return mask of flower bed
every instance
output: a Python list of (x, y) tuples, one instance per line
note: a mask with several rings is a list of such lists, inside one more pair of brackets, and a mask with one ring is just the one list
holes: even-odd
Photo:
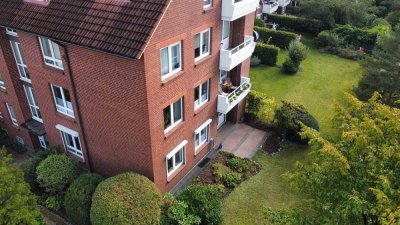
[(257, 174), (261, 169), (261, 165), (251, 160), (247, 159), (243, 159), (235, 156), (231, 153), (220, 151), (217, 155), (212, 162), (207, 165), (199, 175), (194, 179), (194, 183), (201, 184), (208, 184), (219, 185), (223, 191), (223, 197), (225, 197), (237, 186), (242, 182)]

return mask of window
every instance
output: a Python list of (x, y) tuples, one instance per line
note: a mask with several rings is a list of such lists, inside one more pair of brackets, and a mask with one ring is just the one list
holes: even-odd
[(220, 70), (220, 84), (226, 84), (228, 80), (228, 72), (224, 70)]
[(187, 142), (187, 140), (185, 140), (181, 143), (173, 150), (166, 156), (167, 176), (168, 177), (172, 174), (180, 167), (185, 164), (185, 150)]
[(163, 110), (164, 118), (164, 124), (165, 132), (167, 132), (177, 125), (179, 123), (183, 121), (183, 98), (180, 98), (179, 100), (168, 106)]
[(195, 60), (198, 60), (210, 54), (210, 29), (208, 29), (206, 30), (201, 32), (195, 35)]
[(30, 77), (26, 64), (25, 64), (23, 55), (20, 47), (20, 43), (15, 41), (10, 41), (13, 52), (15, 58), (19, 73), (20, 73), (21, 79), (25, 81), (30, 83)]
[(203, 0), (203, 8), (206, 8), (211, 7), (212, 3), (212, 0)]
[(15, 29), (7, 28), (6, 29), (6, 34), (14, 36), (17, 36), (17, 31)]
[(203, 83), (197, 87), (195, 89), (195, 98), (194, 105), (195, 109), (196, 109), (203, 105), (207, 102), (208, 102), (209, 98), (209, 80), (207, 80), (207, 81)]
[(44, 59), (45, 64), (56, 68), (63, 69), (63, 65), (60, 52), (59, 45), (47, 38), (41, 37), (39, 37), (41, 47)]
[(79, 138), (79, 133), (68, 128), (58, 124), (56, 127), (60, 131), (66, 151), (83, 159), (83, 155)]
[(61, 113), (69, 116), (73, 118), (74, 116), (74, 112), (73, 110), (71, 98), (68, 90), (65, 89), (54, 85), (52, 85), (52, 89), (57, 111)]
[(12, 105), (8, 103), (6, 103), (7, 108), (12, 122), (14, 125), (18, 126), (18, 124), (16, 116)]
[(45, 134), (41, 136), (38, 136), (40, 147), (44, 149), (47, 149), (48, 143), (47, 135)]
[(0, 73), (0, 89), (5, 90), (6, 89), (5, 84), (1, 75)]
[(204, 123), (200, 126), (200, 127), (196, 129), (194, 133), (195, 137), (195, 150), (197, 150), (205, 143), (209, 140), (209, 135), (210, 125), (212, 121), (213, 120), (209, 119)]
[(0, 119), (3, 119), (3, 115), (1, 111), (0, 114)]
[(24, 145), (24, 139), (18, 136), (16, 136), (16, 142), (19, 144)]
[(161, 67), (161, 71), (162, 79), (164, 79), (181, 70), (181, 43), (180, 41), (178, 42), (173, 44), (169, 46), (162, 49), (161, 49), (160, 53)]
[(39, 108), (39, 107), (37, 103), (36, 97), (35, 95), (32, 87), (24, 85), (24, 88), (28, 101), (32, 115), (32, 118), (40, 122), (43, 122)]

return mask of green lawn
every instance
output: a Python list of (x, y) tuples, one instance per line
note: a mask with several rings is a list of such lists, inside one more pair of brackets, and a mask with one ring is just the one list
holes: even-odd
[[(361, 76), (361, 68), (357, 62), (344, 59), (328, 54), (323, 54), (313, 48), (309, 39), (303, 40), (310, 48), (308, 57), (301, 65), (302, 71), (295, 75), (285, 75), (281, 73), (279, 68), (275, 67), (258, 66), (251, 69), (250, 76), (253, 89), (264, 93), (279, 100), (289, 100), (303, 105), (316, 117), (323, 133), (332, 135), (336, 134), (331, 125), (331, 120), (334, 114), (333, 109), (333, 103), (335, 99), (340, 102), (343, 92), (350, 92)], [(300, 147), (292, 144), (287, 146), (281, 153), (271, 156), (258, 152), (253, 159), (263, 165), (263, 170), (257, 175), (240, 185), (225, 199), (223, 204), (224, 224), (229, 225), (266, 224), (262, 211), (264, 207), (271, 207), (277, 209), (297, 204), (301, 204), (300, 197), (295, 195), (287, 186), (281, 175), (291, 169), (296, 161), (304, 161), (307, 154), (307, 149), (299, 149)], [(281, 65), (287, 54), (284, 50), (280, 52), (278, 65)]]

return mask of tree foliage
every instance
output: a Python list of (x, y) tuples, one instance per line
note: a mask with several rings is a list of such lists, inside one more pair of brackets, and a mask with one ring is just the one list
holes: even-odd
[(398, 224), (399, 220), (400, 194), (400, 142), (400, 110), (386, 106), (378, 101), (378, 94), (374, 95), (368, 102), (362, 102), (346, 93), (346, 106), (336, 105), (336, 114), (333, 121), (335, 126), (341, 132), (340, 139), (333, 141), (328, 141), (317, 131), (307, 127), (303, 127), (302, 137), (310, 139), (311, 150), (310, 157), (311, 163), (296, 163), (296, 171), (285, 175), (291, 185), (306, 197), (309, 203), (303, 207), (308, 206), (307, 213), (300, 215), (310, 217), (305, 222), (301, 219), (292, 219), (300, 216), (292, 210), (272, 213), (267, 211), (266, 216), (277, 224), (309, 224), (317, 218), (315, 224)]
[(36, 197), (31, 193), (29, 185), (24, 180), (24, 176), (22, 170), (17, 166), (11, 163), (11, 156), (7, 154), (4, 147), (0, 149), (0, 224), (5, 225), (17, 224), (34, 225), (41, 224), (41, 216), (38, 208), (36, 204)]

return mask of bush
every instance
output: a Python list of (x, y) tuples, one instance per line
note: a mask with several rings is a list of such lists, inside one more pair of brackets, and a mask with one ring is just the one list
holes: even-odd
[(273, 14), (269, 14), (268, 17), (268, 22), (276, 23), (277, 24), (281, 27), (287, 28), (295, 31), (308, 33), (316, 35), (317, 34), (321, 31), (328, 28), (327, 27), (323, 22), (319, 20), (313, 19), (309, 19), (301, 17)]
[(278, 60), (278, 58), (279, 48), (275, 46), (262, 43), (256, 43), (256, 45), (254, 55), (258, 58), (259, 58), (262, 64), (271, 66), (275, 66)]
[(238, 158), (232, 158), (227, 161), (227, 166), (232, 169), (240, 173), (241, 173), (248, 169), (247, 168), (248, 166), (246, 161), (242, 159)]
[(178, 193), (176, 197), (177, 200), (185, 202), (188, 206), (188, 212), (193, 215), (197, 215), (201, 220), (201, 225), (211, 225), (209, 224), (217, 225), (221, 224), (223, 220), (221, 209), (222, 209), (221, 198), (221, 193), (219, 188), (215, 186), (207, 185), (208, 186), (200, 185), (190, 185), (184, 190)]
[(240, 182), (241, 180), (241, 175), (240, 173), (232, 172), (225, 174), (225, 175), (223, 179), (226, 186), (232, 188), (236, 187)]
[(299, 70), (300, 66), (299, 63), (294, 61), (289, 58), (283, 63), (281, 71), (282, 70), (283, 73), (288, 74), (296, 74)]
[(266, 123), (270, 124), (273, 122), (275, 110), (276, 110), (277, 106), (276, 100), (274, 98), (270, 98), (266, 95), (264, 93), (258, 92), (251, 90), (247, 97), (246, 98), (246, 114), (247, 118), (251, 121), (257, 120)]
[(42, 190), (39, 185), (37, 181), (37, 175), (36, 170), (38, 166), (48, 155), (49, 154), (45, 151), (39, 150), (33, 157), (26, 161), (21, 165), (21, 167), (24, 173), (24, 177), (25, 181), (29, 184), (32, 192), (37, 194), (41, 194)]
[(176, 200), (172, 194), (168, 193), (164, 196), (164, 198), (163, 205), (161, 211), (161, 225), (195, 225), (200, 224), (201, 221), (199, 217), (195, 215), (190, 214), (188, 211), (188, 206), (185, 202)]
[(93, 194), (90, 216), (91, 224), (96, 225), (125, 224), (148, 225), (158, 225), (160, 222), (160, 208), (162, 201), (160, 193), (153, 182), (141, 175), (130, 172), (128, 172), (107, 179), (100, 183)]
[(231, 169), (224, 165), (220, 163), (215, 163), (212, 165), (214, 178), (217, 183), (221, 182), (226, 174), (232, 172)]
[(58, 194), (56, 195), (50, 196), (45, 200), (44, 205), (47, 208), (54, 211), (58, 211), (62, 208), (63, 204), (63, 194)]
[(289, 32), (276, 30), (260, 27), (254, 27), (254, 30), (258, 32), (260, 36), (261, 41), (269, 44), (274, 45), (280, 48), (287, 48), (289, 45), (291, 41), (296, 40), (298, 36), (296, 34)]
[(37, 181), (41, 187), (45, 188), (45, 191), (51, 194), (55, 194), (62, 191), (77, 177), (78, 173), (78, 162), (74, 159), (64, 154), (60, 155), (50, 155), (39, 164), (36, 170), (37, 176)]
[(363, 58), (364, 54), (365, 54), (364, 51), (358, 50), (357, 51), (352, 49), (346, 48), (339, 48), (337, 53), (340, 57), (349, 59), (354, 60), (358, 60), (362, 58)]
[(64, 204), (67, 215), (74, 224), (86, 225), (90, 225), (90, 209), (92, 201), (92, 196), (98, 184), (103, 181), (103, 177), (97, 174), (91, 173), (85, 173), (77, 178), (70, 186), (67, 190), (65, 196)]
[(320, 48), (329, 47), (334, 47), (336, 48), (342, 46), (343, 42), (343, 41), (337, 34), (327, 31), (323, 31), (319, 33), (316, 39), (317, 44)]
[(291, 42), (288, 49), (288, 55), (291, 60), (300, 64), (307, 56), (307, 47), (299, 41), (297, 40), (295, 40)]
[(377, 38), (377, 34), (369, 31), (354, 27), (350, 25), (343, 25), (345, 26), (340, 26), (332, 30), (331, 32), (339, 36), (339, 38), (343, 40), (343, 45), (348, 47), (351, 46), (358, 49), (360, 47), (371, 49), (375, 46)]
[(262, 19), (256, 18), (254, 22), (254, 26), (261, 27), (266, 27), (266, 25), (264, 21)]
[(299, 133), (301, 130), (301, 123), (318, 131), (319, 131), (319, 127), (317, 121), (303, 106), (287, 102), (288, 101), (282, 101), (283, 104), (281, 108), (276, 111), (275, 117), (278, 126), (282, 131), (286, 133), (286, 137), (290, 140), (297, 142), (304, 143), (305, 141), (301, 139)]
[(261, 63), (260, 59), (256, 56), (253, 56), (250, 61), (250, 66), (252, 67), (257, 66)]
[(400, 25), (400, 10), (395, 10), (391, 12), (386, 16), (386, 20), (393, 26), (391, 27), (396, 27), (399, 23)]

